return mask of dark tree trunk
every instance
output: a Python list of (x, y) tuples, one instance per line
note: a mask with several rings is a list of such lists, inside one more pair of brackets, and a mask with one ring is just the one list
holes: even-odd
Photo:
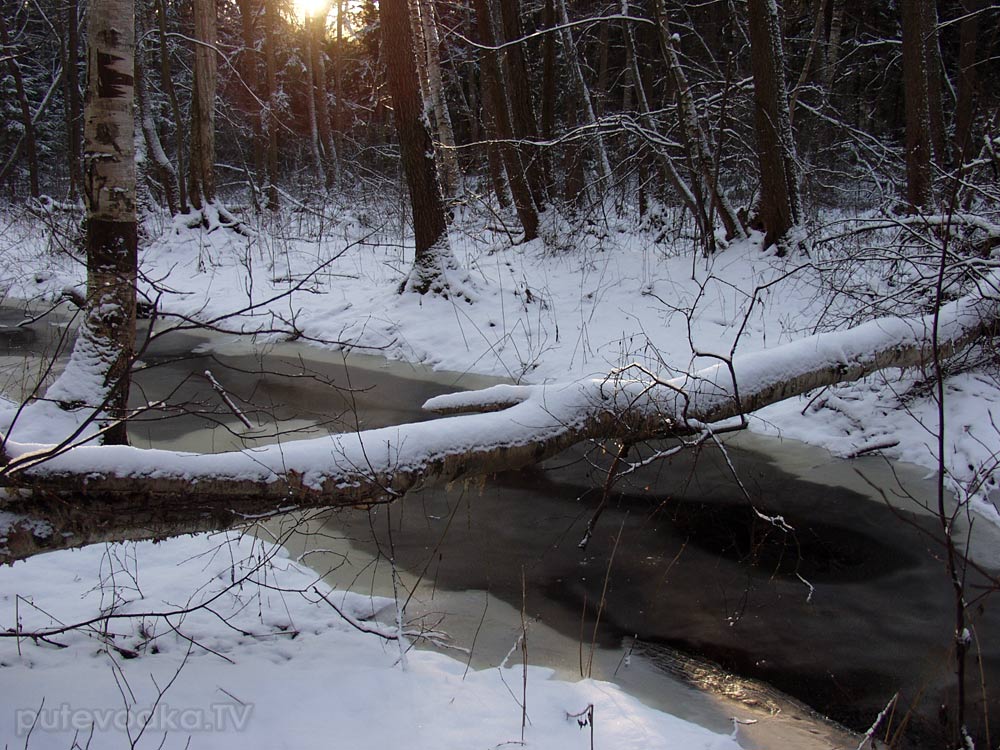
[(78, 0), (69, 0), (65, 12), (65, 22), (67, 38), (66, 51), (66, 58), (63, 71), (66, 103), (66, 120), (70, 184), (69, 197), (74, 200), (79, 194), (82, 184), (82, 101), (80, 91), (78, 62), (79, 52), (79, 33)]
[(443, 274), (449, 264), (450, 252), (448, 245), (446, 216), (438, 182), (432, 141), (428, 131), (418, 77), (407, 0), (381, 0), (379, 5), (382, 39), (382, 50), (398, 135), (403, 169), (409, 190), (415, 239), (415, 255), (414, 266), (401, 289), (425, 293), (447, 294), (447, 284)]
[(337, 0), (336, 52), (333, 60), (334, 66), (335, 105), (333, 127), (336, 147), (339, 154), (342, 148), (343, 133), (346, 126), (345, 119), (343, 78), (344, 42), (343, 27), (344, 15), (346, 7), (346, 0)]
[[(536, 209), (543, 210), (548, 201), (546, 169), (544, 163), (544, 155), (538, 147), (530, 144), (538, 139), (538, 128), (534, 109), (531, 98), (531, 83), (525, 58), (523, 44), (518, 43), (507, 47), (504, 53), (504, 68), (511, 114), (512, 131), (517, 141), (517, 147)], [(520, 0), (502, 0), (499, 4), (504, 42), (511, 42), (522, 39), (524, 35), (521, 18)]]
[(215, 102), (217, 81), (216, 44), (216, 13), (215, 0), (194, 0), (194, 68), (191, 110), (191, 153), (189, 179), (190, 199), (195, 209), (202, 209), (215, 202), (215, 179), (214, 172), (215, 150)]
[(755, 128), (761, 185), (759, 204), (759, 220), (763, 225), (765, 234), (764, 247), (782, 243), (790, 229), (801, 221), (801, 203), (794, 142), (791, 127), (784, 71), (784, 58), (780, 27), (775, 0), (748, 0), (748, 15), (751, 46), (751, 61), (755, 98)]
[(157, 22), (160, 68), (160, 83), (169, 100), (175, 131), (176, 171), (179, 176), (178, 184), (179, 194), (179, 207), (182, 212), (187, 210), (190, 205), (188, 198), (186, 182), (184, 178), (185, 170), (185, 129), (179, 102), (173, 82), (167, 38), (167, 28), (165, 0), (157, 0)]
[(482, 102), (481, 109), (487, 161), (488, 168), (492, 186), (500, 207), (506, 209), (511, 207), (512, 203), (505, 174), (505, 165), (497, 139), (498, 130), (495, 116), (493, 112), (493, 102), (492, 85), (489, 79), (490, 72), (485, 62), (481, 67)]
[(963, 18), (960, 27), (960, 43), (957, 99), (955, 108), (953, 146), (958, 164), (962, 165), (967, 159), (970, 153), (977, 91), (977, 51), (979, 31), (979, 14), (985, 6), (985, 0), (963, 0), (962, 5)]
[(932, 147), (927, 81), (927, 64), (923, 39), (925, 15), (921, 7), (924, 0), (910, 0), (901, 3), (903, 81), (905, 105), (905, 132), (906, 198), (911, 211), (916, 211), (931, 204), (932, 194), (932, 178), (931, 169)]
[[(541, 137), (546, 141), (551, 140), (555, 131), (555, 109), (557, 96), (556, 81), (556, 33), (551, 31), (545, 35), (543, 42), (543, 71), (542, 94), (541, 127)], [(545, 0), (543, 15), (543, 28), (552, 29), (556, 26), (554, 0)]]
[[(524, 232), (524, 241), (530, 241), (538, 237), (538, 216), (519, 151), (512, 145), (513, 133), (507, 98), (504, 91), (502, 71), (495, 50), (481, 50), (481, 64), (484, 94), (490, 101), (490, 111), (496, 131), (497, 144), (506, 172), (516, 210)], [(496, 45), (496, 40), (488, 0), (474, 0), (477, 18), (477, 26), (481, 44), (490, 47)]]
[(246, 110), (252, 122), (252, 155), (254, 172), (258, 180), (264, 172), (265, 154), (262, 120), (262, 108), (260, 102), (260, 87), (254, 23), (257, 5), (253, 0), (237, 0), (240, 14), (243, 47), (238, 56), (238, 68), (242, 82), (241, 99), (246, 102)]
[(277, 133), (278, 129), (277, 108), (277, 66), (274, 46), (276, 10), (275, 5), (276, 0), (264, 0), (264, 44), (265, 66), (265, 100), (267, 105), (266, 116), (264, 123), (267, 141), (266, 150), (267, 198), (267, 208), (271, 211), (278, 211), (280, 204), (277, 182), (278, 178), (278, 148)]
[(921, 22), (927, 80), (928, 109), (930, 120), (930, 130), (934, 163), (942, 170), (947, 168), (951, 161), (949, 154), (943, 107), (942, 83), (945, 73), (942, 58), (938, 30), (938, 14), (935, 0), (918, 0), (921, 7)]

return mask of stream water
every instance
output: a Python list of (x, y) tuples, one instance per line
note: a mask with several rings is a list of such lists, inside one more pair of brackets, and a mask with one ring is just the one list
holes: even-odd
[[(859, 741), (804, 706), (860, 731), (865, 730), (896, 693), (901, 696), (887, 724), (905, 728), (901, 747), (941, 747), (940, 706), (952, 700), (951, 601), (935, 519), (919, 507), (933, 489), (919, 472), (871, 457), (846, 463), (807, 446), (744, 434), (729, 442), (725, 456), (715, 448), (654, 464), (618, 485), (588, 547), (576, 546), (599, 498), (608, 456), (575, 448), (533, 469), (446, 488), (427, 488), (388, 508), (337, 511), (297, 529), (285, 546), (336, 585), (383, 594), (392, 592), (390, 550), (405, 590), (413, 592), (406, 615), (439, 620), (476, 669), (504, 663), (527, 617), (529, 659), (569, 678), (585, 673), (618, 682), (646, 702), (727, 733), (739, 718), (738, 738), (748, 747), (791, 748), (857, 747)], [(432, 395), (494, 383), (488, 378), (441, 373), (370, 357), (341, 355), (291, 343), (256, 350), (245, 340), (171, 333), (142, 357), (147, 366), (136, 378), (135, 403), (165, 400), (172, 406), (150, 412), (130, 429), (134, 443), (201, 451), (226, 450), (261, 441), (288, 440), (335, 430), (364, 428), (429, 418), (418, 406)], [(969, 713), (983, 735), (982, 717), (1000, 709), (991, 687), (1000, 675), (997, 615), (988, 607), (976, 615), (977, 660), (970, 664)], [(0, 365), (31, 373), (23, 353), (51, 350), (52, 332), (41, 322), (32, 331), (0, 329)], [(211, 370), (256, 426), (247, 431), (212, 389), (203, 371)], [(978, 542), (980, 565), (991, 571), (1000, 567), (988, 551), (1000, 549), (994, 530)], [(984, 582), (970, 572), (970, 592)], [(763, 518), (782, 515), (784, 525)]]

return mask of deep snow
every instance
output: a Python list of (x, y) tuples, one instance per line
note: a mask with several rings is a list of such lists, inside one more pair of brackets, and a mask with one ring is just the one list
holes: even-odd
[[(143, 291), (166, 313), (209, 322), (231, 330), (260, 331), (260, 343), (292, 327), (300, 338), (448, 369), (504, 376), (517, 383), (559, 382), (603, 374), (633, 361), (667, 376), (715, 363), (709, 355), (754, 352), (801, 337), (831, 322), (831, 311), (853, 313), (824, 294), (828, 282), (815, 268), (760, 252), (755, 239), (729, 247), (709, 260), (654, 242), (654, 234), (625, 226), (573, 233), (548, 216), (548, 241), (508, 248), (505, 236), (472, 217), (460, 217), (451, 240), (465, 275), (462, 288), (473, 301), (395, 294), (410, 255), (396, 228), (361, 208), (340, 212), (319, 238), (303, 239), (315, 225), (273, 227), (251, 237), (168, 226), (142, 250)], [(490, 747), (520, 739), (519, 670), (473, 672), (463, 679), (464, 662), (411, 650), (402, 664), (398, 645), (350, 629), (315, 592), (334, 596), (306, 570), (250, 539), (217, 535), (44, 555), (0, 572), (3, 626), (27, 629), (88, 618), (114, 605), (125, 611), (165, 611), (223, 592), (212, 608), (181, 617), (114, 620), (50, 639), (61, 645), (8, 638), (0, 642), (2, 692), (18, 699), (0, 718), (0, 733), (18, 746), (16, 708), (92, 708), (151, 707), (160, 687), (184, 664), (162, 702), (180, 710), (221, 704), (220, 715), (232, 723), (239, 701), (253, 704), (248, 733), (194, 732), (192, 747), (272, 747), (335, 746)], [(749, 429), (803, 440), (845, 455), (879, 444), (887, 455), (935, 468), (935, 407), (910, 373), (890, 372), (853, 385), (830, 388), (819, 399), (793, 399), (753, 414)], [(736, 747), (736, 742), (650, 709), (603, 682), (559, 683), (537, 669), (530, 672), (528, 747), (587, 747), (589, 730), (566, 716), (595, 704), (595, 747)], [(994, 376), (975, 370), (947, 380), (946, 460), (954, 490), (969, 490), (981, 516), (997, 523), (995, 470), (1000, 389)], [(12, 300), (53, 300), (65, 287), (81, 287), (85, 274), (80, 260), (54, 250), (22, 220), (6, 225), (0, 283)], [(41, 403), (18, 421), (16, 440), (50, 441), (70, 418)], [(36, 730), (28, 747), (68, 747), (70, 736)], [(357, 618), (388, 603), (354, 597), (347, 602)], [(233, 589), (248, 561), (265, 556), (273, 562)], [(171, 733), (168, 746), (183, 747), (187, 733)], [(110, 645), (142, 652), (141, 658), (125, 658)], [(161, 737), (150, 730), (142, 741), (156, 747)], [(0, 417), (5, 428), (13, 418), (13, 404)], [(189, 637), (199, 642), (185, 662)]]

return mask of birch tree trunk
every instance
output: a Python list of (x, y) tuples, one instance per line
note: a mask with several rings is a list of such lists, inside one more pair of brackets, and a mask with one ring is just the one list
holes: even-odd
[(839, 61), (841, 37), (846, 4), (846, 0), (832, 0), (831, 19), (825, 49), (822, 79), (823, 94), (828, 100), (832, 92), (837, 66)]
[[(135, 55), (135, 95), (139, 113), (139, 121), (147, 153), (152, 161), (154, 172), (163, 190), (168, 209), (171, 215), (177, 215), (179, 211), (178, 194), (178, 177), (173, 165), (165, 153), (157, 131), (145, 83), (145, 70), (140, 54)], [(137, 28), (142, 27), (137, 20)]]
[(789, 96), (789, 107), (790, 121), (794, 122), (795, 105), (799, 94), (809, 79), (813, 63), (820, 48), (820, 41), (823, 35), (825, 24), (827, 0), (816, 0), (814, 12), (814, 21), (807, 53), (799, 76)]
[[(662, 0), (653, 0), (660, 45), (676, 90), (681, 127), (692, 168), (692, 181), (691, 192), (696, 208), (693, 212), (703, 230), (707, 252), (715, 250), (714, 225), (714, 208), (718, 209), (728, 240), (746, 236), (742, 224), (724, 191), (719, 186), (710, 147), (702, 125), (689, 83), (681, 65)], [(679, 178), (671, 174), (671, 180), (676, 184)], [(671, 163), (667, 170), (672, 173), (674, 168)]]
[(130, 369), (134, 346), (137, 252), (136, 191), (133, 118), (134, 75), (134, 8), (132, 0), (91, 0), (88, 26), (87, 65), (88, 76), (84, 118), (84, 195), (87, 212), (87, 300), (84, 320), (65, 370), (46, 395), (68, 408), (84, 407), (106, 412), (113, 421), (103, 438), (106, 444), (127, 444), (126, 422)]
[[(626, 57), (629, 67), (640, 117), (640, 124), (650, 133), (655, 133), (658, 129), (652, 117), (646, 89), (639, 66), (634, 31), (630, 22), (624, 20), (623, 27), (626, 45)], [(663, 149), (654, 144), (652, 150), (655, 156), (662, 166), (686, 208), (697, 218), (703, 210), (693, 192), (678, 172), (669, 154)], [(646, 208), (646, 192), (640, 184), (640, 213), (644, 215)], [(629, 14), (629, 0), (623, 0), (622, 8), (624, 16)], [(640, 165), (641, 175), (645, 170)]]
[(316, 94), (317, 82), (315, 66), (316, 55), (314, 35), (312, 29), (314, 23), (312, 18), (308, 16), (305, 18), (303, 32), (306, 38), (306, 60), (307, 86), (306, 99), (310, 137), (309, 141), (313, 175), (317, 180), (324, 176), (325, 171), (321, 149), (317, 109), (317, 98)]
[(445, 195), (449, 198), (458, 197), (462, 192), (462, 175), (457, 156), (454, 131), (445, 93), (440, 56), (440, 39), (434, 4), (431, 0), (417, 0), (422, 28), (422, 36), (425, 47), (427, 80), (427, 89), (430, 107), (433, 112), (437, 139), (441, 146), (436, 152), (438, 153)]

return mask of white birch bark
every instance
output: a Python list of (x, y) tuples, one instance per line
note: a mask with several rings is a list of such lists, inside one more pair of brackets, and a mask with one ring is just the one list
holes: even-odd
[[(84, 115), (84, 197), (87, 210), (87, 305), (83, 324), (64, 372), (45, 395), (70, 411), (84, 406), (88, 416), (97, 411), (118, 421), (124, 418), (127, 408), (129, 376), (135, 332), (135, 285), (137, 266), (136, 184), (134, 126), (134, 6), (132, 0), (92, 0), (88, 27), (87, 64), (88, 76)], [(126, 443), (125, 422), (113, 423), (104, 438), (107, 442)]]
[(426, 55), (427, 87), (430, 106), (433, 112), (436, 135), (441, 148), (434, 149), (440, 158), (445, 193), (447, 198), (455, 198), (462, 193), (462, 176), (455, 148), (456, 144), (453, 126), (446, 100), (440, 57), (440, 39), (434, 3), (429, 0), (416, 0), (419, 7)]

